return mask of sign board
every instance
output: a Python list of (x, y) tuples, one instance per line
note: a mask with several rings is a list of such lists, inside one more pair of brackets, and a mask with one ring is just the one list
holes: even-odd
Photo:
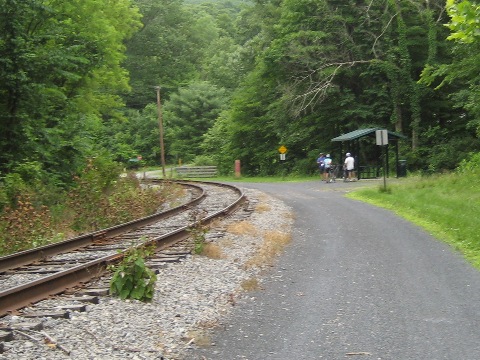
[(286, 155), (283, 153), (281, 153), (280, 156), (280, 160), (285, 160), (286, 159)]
[(280, 146), (278, 150), (281, 154), (285, 154), (287, 152), (287, 148), (283, 145), (281, 146)]
[(376, 130), (376, 145), (388, 145), (388, 131), (386, 130)]

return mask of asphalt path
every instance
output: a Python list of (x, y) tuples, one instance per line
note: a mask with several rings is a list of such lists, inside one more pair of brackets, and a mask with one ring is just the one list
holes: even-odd
[(237, 183), (239, 187), (258, 189), (279, 198), (293, 208), (295, 219), (292, 242), (267, 274), (262, 289), (248, 294), (246, 298), (238, 302), (222, 328), (215, 329), (212, 339), (215, 345), (192, 352), (191, 359), (227, 360), (242, 359), (256, 360), (271, 359), (279, 360), (320, 359), (355, 359), (480, 360), (480, 272), (471, 267), (459, 254), (421, 229), (385, 210), (344, 197), (345, 192), (369, 182), (325, 184), (319, 181), (303, 183)]

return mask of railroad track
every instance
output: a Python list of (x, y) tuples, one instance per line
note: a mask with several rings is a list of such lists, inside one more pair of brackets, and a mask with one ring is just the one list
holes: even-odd
[(144, 218), (54, 244), (0, 258), (0, 316), (6, 315), (54, 295), (63, 293), (69, 289), (80, 287), (104, 275), (108, 266), (121, 260), (124, 251), (132, 246), (147, 245), (156, 245), (158, 257), (166, 261), (174, 256), (178, 258), (192, 250), (182, 244), (180, 249), (168, 250), (175, 244), (180, 244), (188, 238), (192, 227), (198, 224), (207, 225), (216, 219), (230, 215), (240, 207), (245, 200), (245, 196), (241, 190), (233, 186), (223, 184), (206, 182), (178, 182), (191, 191), (191, 200), (181, 206)]

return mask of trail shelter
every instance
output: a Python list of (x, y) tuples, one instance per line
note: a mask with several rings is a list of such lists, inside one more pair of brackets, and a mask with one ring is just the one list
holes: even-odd
[[(335, 157), (342, 160), (342, 164), (346, 153), (350, 152), (355, 159), (355, 168), (359, 179), (364, 178), (375, 178), (380, 177), (383, 173), (382, 145), (376, 145), (376, 130), (385, 130), (381, 128), (368, 128), (364, 129), (359, 129), (339, 136), (332, 139), (331, 142), (340, 142), (341, 144), (337, 154), (335, 150)], [(398, 141), (402, 139), (408, 139), (404, 135), (387, 130), (388, 136), (388, 144), (384, 145), (385, 149), (386, 162), (386, 173), (388, 177), (390, 167), (389, 156), (392, 145), (395, 156), (395, 161), (396, 177), (406, 176), (406, 161), (399, 159)]]

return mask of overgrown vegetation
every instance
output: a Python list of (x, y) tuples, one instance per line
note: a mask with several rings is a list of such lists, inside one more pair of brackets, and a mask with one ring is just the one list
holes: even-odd
[(45, 205), (35, 206), (32, 202), (30, 195), (25, 194), (17, 196), (16, 203), (13, 207), (7, 206), (4, 210), (0, 219), (0, 254), (7, 254), (46, 244), (55, 237), (55, 233), (51, 226), (52, 221), (52, 217), (48, 208)]
[(398, 184), (389, 185), (390, 192), (379, 191), (371, 188), (359, 190), (349, 194), (350, 197), (368, 202), (388, 209), (416, 224), (421, 226), (438, 238), (443, 240), (462, 253), (476, 267), (480, 269), (480, 223), (477, 218), (480, 211), (480, 188), (477, 181), (480, 175), (480, 154), (475, 154), (468, 160), (463, 161), (455, 173), (432, 176), (421, 176), (411, 177)]
[(42, 187), (36, 190), (20, 177), (15, 177), (16, 182), (6, 182), (0, 188), (0, 197), (3, 201), (0, 213), (0, 253), (3, 255), (36, 247), (77, 235), (94, 231), (155, 213), (176, 190), (174, 184), (167, 184), (155, 187), (142, 187), (134, 173), (121, 177), (118, 164), (99, 158), (89, 160), (88, 164), (82, 173), (74, 178), (73, 186), (68, 192), (58, 188), (47, 191)]
[(89, 232), (152, 214), (165, 202), (165, 196), (159, 188), (147, 187), (141, 187), (138, 179), (134, 173), (129, 173), (124, 177), (119, 177), (120, 169), (112, 169), (108, 166), (100, 168), (90, 163), (84, 171), (81, 177), (75, 179), (76, 186), (69, 192), (66, 207), (71, 214), (72, 222), (70, 227), (77, 232)]
[(210, 228), (202, 222), (202, 218), (206, 215), (206, 212), (198, 210), (192, 210), (190, 213), (190, 224), (187, 230), (190, 234), (191, 238), (193, 239), (194, 245), (193, 254), (202, 254), (205, 249), (205, 243), (206, 235)]
[(126, 251), (122, 260), (119, 264), (111, 266), (110, 269), (114, 272), (110, 283), (110, 288), (111, 294), (119, 296), (122, 300), (129, 299), (134, 299), (142, 301), (151, 301), (154, 294), (155, 284), (157, 277), (155, 273), (145, 265), (145, 258), (154, 254), (155, 250), (155, 244), (150, 247), (141, 246), (137, 247), (133, 246)]

